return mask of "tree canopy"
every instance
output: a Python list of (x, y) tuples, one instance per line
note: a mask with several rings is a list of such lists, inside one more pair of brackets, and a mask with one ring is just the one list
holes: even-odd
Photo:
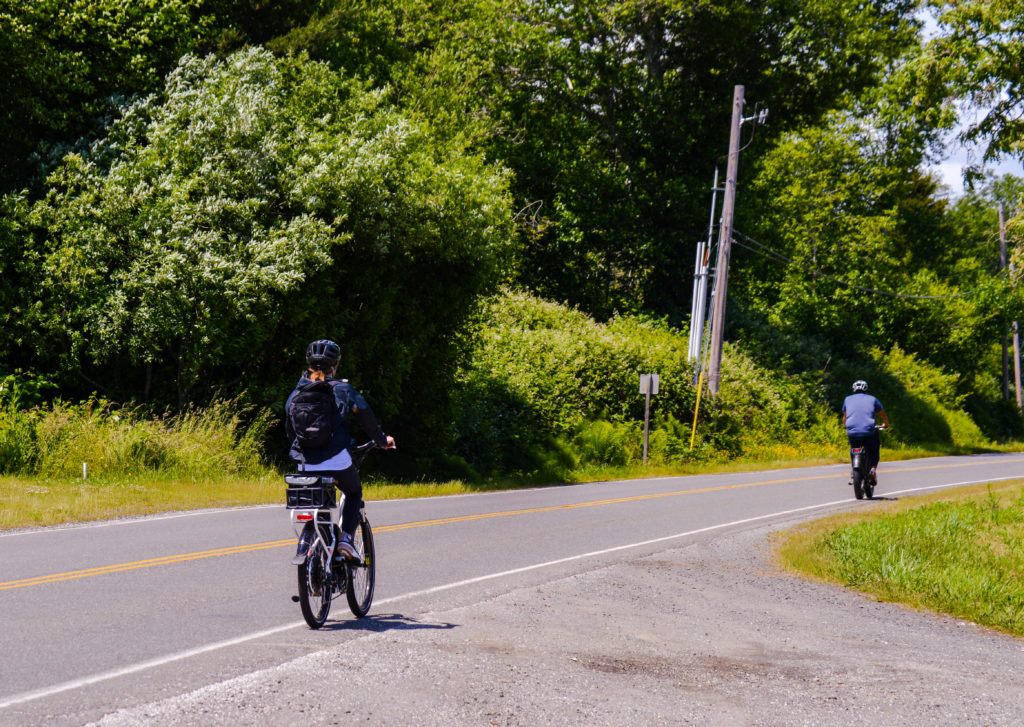
[(23, 221), (34, 241), (31, 249), (41, 276), (24, 284), (42, 288), (37, 302), (23, 311), (43, 359), (68, 361), (86, 381), (108, 393), (172, 399), (177, 406), (222, 387), (282, 387), (282, 366), (298, 371), (307, 337), (334, 336), (346, 341), (345, 363), (357, 370), (374, 370), (388, 360), (388, 377), (374, 386), (386, 413), (412, 398), (410, 380), (435, 395), (451, 353), (435, 351), (435, 342), (450, 337), (479, 290), (496, 277), (511, 229), (506, 174), (455, 145), (436, 142), (427, 126), (387, 104), (386, 95), (340, 77), (326, 65), (300, 56), (281, 58), (253, 48), (224, 58), (184, 56), (161, 90), (132, 104), (86, 152), (68, 154), (47, 179), (48, 194), (28, 208)]
[[(986, 148), (987, 158), (1022, 157), (1020, 71), (1022, 11), (1008, 0), (928, 3), (937, 25), (925, 39), (920, 4), (911, 0), (633, 0), (558, 2), (551, 0), (294, 0), (271, 4), (237, 0), (149, 0), (133, 4), (0, 0), (0, 110), (7, 132), (0, 147), (0, 374), (33, 369), (60, 381), (62, 395), (101, 393), (112, 398), (181, 408), (225, 392), (265, 404), (280, 403), (310, 338), (344, 339), (343, 365), (373, 395), (382, 415), (436, 449), (457, 440), (455, 382), (466, 380), (465, 357), (482, 350), (464, 322), (500, 285), (577, 309), (599, 326), (626, 314), (680, 328), (686, 325), (696, 241), (707, 236), (712, 175), (725, 164), (733, 86), (746, 86), (747, 114), (770, 108), (768, 125), (744, 124), (727, 336), (739, 346), (734, 358), (771, 367), (815, 395), (843, 365), (876, 367), (893, 351), (894, 367), (935, 366), (945, 406), (966, 406), (977, 418), (1001, 402), (1002, 348), (1014, 320), (1024, 318), (1019, 292), (1021, 181), (980, 179), (964, 199), (950, 199), (927, 171), (965, 104), (978, 112), (963, 137)], [(997, 204), (1007, 215), (1007, 266), (1000, 265)]]

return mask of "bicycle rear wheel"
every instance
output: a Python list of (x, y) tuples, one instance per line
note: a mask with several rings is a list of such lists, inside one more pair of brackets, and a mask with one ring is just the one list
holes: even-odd
[(347, 599), (352, 613), (357, 617), (364, 617), (368, 612), (372, 603), (375, 581), (375, 554), (371, 527), (364, 514), (355, 534), (354, 541), (357, 549), (362, 555), (362, 562), (348, 564), (349, 575), (346, 591)]
[(307, 558), (305, 563), (297, 567), (300, 609), (305, 620), (311, 628), (316, 629), (324, 624), (330, 611), (332, 592), (328, 568), (328, 560), (331, 556), (324, 547), (317, 547)]
[(864, 484), (865, 478), (863, 473), (859, 469), (855, 469), (852, 474), (852, 479), (855, 497), (859, 500), (864, 498)]

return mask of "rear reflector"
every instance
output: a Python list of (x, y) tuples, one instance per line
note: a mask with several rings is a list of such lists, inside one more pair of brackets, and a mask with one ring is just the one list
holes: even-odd
[(312, 513), (300, 513), (296, 515), (296, 521), (310, 521), (314, 518)]

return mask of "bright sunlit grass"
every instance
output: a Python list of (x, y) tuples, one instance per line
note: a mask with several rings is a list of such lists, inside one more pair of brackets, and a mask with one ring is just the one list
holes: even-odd
[[(248, 473), (228, 473), (216, 475), (198, 471), (194, 473), (145, 471), (138, 474), (105, 472), (83, 480), (80, 476), (13, 475), (0, 477), (0, 530), (91, 521), (183, 510), (282, 503), (284, 498), (283, 474), (272, 468), (250, 464)], [(838, 464), (847, 460), (829, 449), (805, 453), (803, 457), (785, 447), (736, 460), (674, 464), (656, 463), (615, 467), (585, 467), (572, 472), (564, 482), (545, 483), (532, 480), (505, 479), (482, 482), (449, 481), (399, 483), (373, 478), (364, 481), (364, 497), (367, 501), (453, 495), (563, 484), (731, 472), (747, 472), (791, 467)], [(883, 450), (883, 461), (949, 453), (921, 450)]]
[(259, 504), (283, 499), (283, 484), (276, 472), (268, 471), (264, 475), (200, 480), (153, 476), (127, 477), (123, 479), (99, 478), (81, 479), (14, 476), (0, 476), (0, 529), (54, 525), (152, 514), (171, 511)]
[(854, 588), (879, 598), (945, 613), (1024, 637), (1024, 479), (945, 491), (919, 497), (913, 497), (819, 520), (782, 535), (779, 550), (781, 563), (802, 574)]

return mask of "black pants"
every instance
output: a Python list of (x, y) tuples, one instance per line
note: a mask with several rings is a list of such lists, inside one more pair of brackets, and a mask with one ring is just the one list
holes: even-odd
[(875, 431), (869, 434), (847, 434), (851, 448), (856, 447), (863, 447), (867, 456), (869, 468), (876, 468), (880, 459), (880, 437), (878, 432)]
[(344, 532), (354, 534), (360, 519), (360, 512), (362, 505), (362, 488), (357, 468), (353, 465), (344, 470), (326, 471), (318, 471), (314, 474), (327, 475), (335, 478), (338, 488), (345, 496), (341, 516), (341, 527)]

